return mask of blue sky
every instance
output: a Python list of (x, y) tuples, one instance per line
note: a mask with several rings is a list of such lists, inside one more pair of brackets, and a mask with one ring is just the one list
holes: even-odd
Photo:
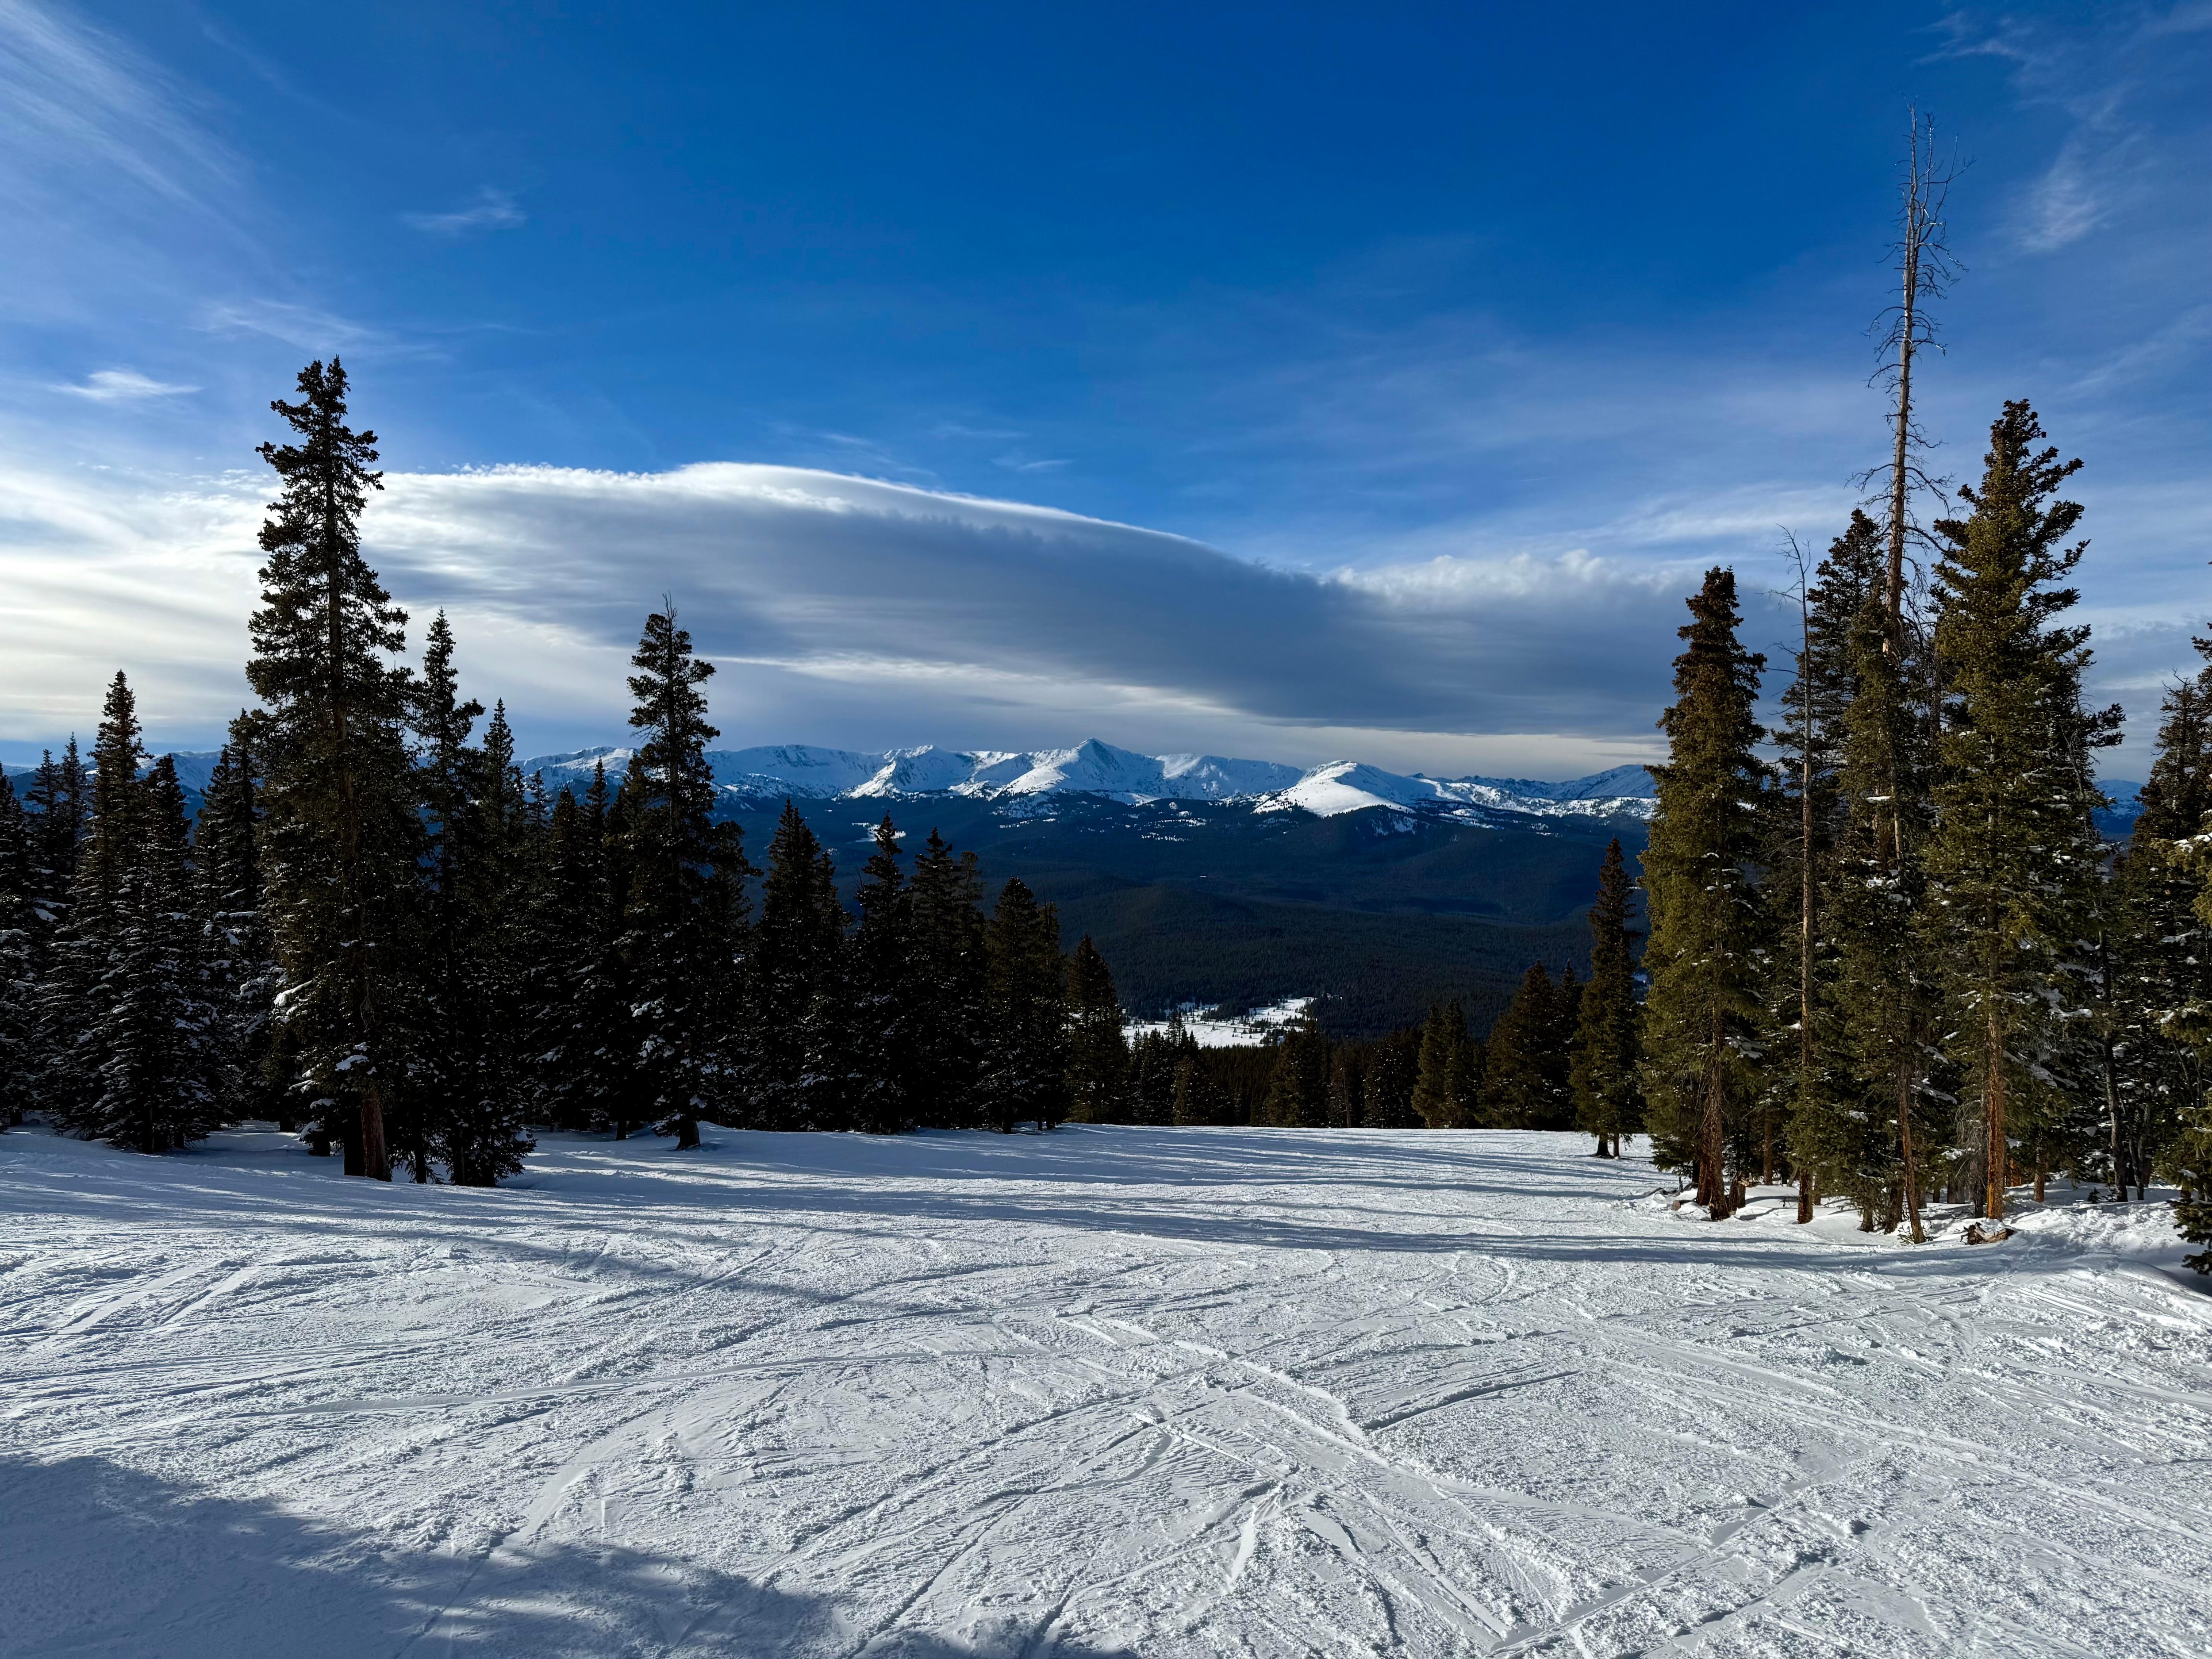
[[(2148, 714), (2212, 599), (2212, 4), (1967, 9), (1919, 5), (1527, 8), (1231, 6), (617, 7), (0, 3), (0, 582), (27, 623), (0, 663), (0, 750), (15, 759), (92, 720), (107, 673), (131, 671), (163, 741), (207, 742), (239, 702), (266, 404), (307, 356), (342, 351), (394, 476), (368, 528), (392, 586), (418, 611), (450, 607), (476, 692), (507, 696), (532, 748), (617, 736), (625, 647), (664, 589), (722, 664), (714, 709), (728, 740), (1023, 746), (1097, 735), (1133, 746), (1559, 775), (1650, 752), (1682, 592), (1717, 559), (1757, 594), (1781, 583), (1780, 527), (1824, 544), (1881, 450), (1882, 400), (1866, 385), (1905, 103), (1918, 99), (1970, 160), (1953, 218), (1966, 275), (1942, 313), (1951, 353), (1928, 374), (1929, 424), (1964, 475), (2002, 398), (2028, 395), (2084, 471), (2093, 547), (2081, 581), (2105, 687), (2137, 713), (2116, 774), (2139, 772)], [(1753, 641), (1779, 643), (1784, 618), (1757, 599)]]

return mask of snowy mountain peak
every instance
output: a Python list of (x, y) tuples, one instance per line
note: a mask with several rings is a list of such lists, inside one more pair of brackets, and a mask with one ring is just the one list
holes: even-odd
[[(1279, 763), (1204, 754), (1145, 755), (1091, 738), (1072, 747), (1023, 751), (949, 750), (926, 745), (879, 751), (854, 751), (807, 744), (779, 744), (708, 753), (719, 787), (736, 797), (867, 799), (950, 793), (1018, 802), (1064, 794), (1101, 797), (1131, 805), (1161, 800), (1248, 804), (1259, 811), (1300, 810), (1328, 817), (1376, 807), (1472, 820), (1498, 811), (1540, 816), (1649, 816), (1650, 780), (1640, 766), (1556, 783), (1474, 778), (1447, 780), (1396, 774), (1362, 763), (1344, 760), (1307, 769)], [(523, 769), (543, 772), (550, 787), (581, 787), (596, 763), (618, 778), (634, 750), (601, 745), (532, 759)]]

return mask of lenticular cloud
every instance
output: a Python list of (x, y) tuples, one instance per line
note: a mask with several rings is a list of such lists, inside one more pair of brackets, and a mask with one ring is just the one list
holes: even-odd
[(1271, 569), (1174, 535), (1044, 508), (794, 468), (713, 463), (646, 475), (529, 467), (394, 477), (366, 524), (374, 555), (401, 590), (444, 592), (457, 610), (498, 611), (616, 645), (634, 631), (641, 606), (672, 591), (703, 652), (832, 679), (935, 678), (939, 696), (1018, 682), (1088, 684), (1271, 722), (1428, 730), (1559, 731), (1610, 736), (1644, 726), (1656, 689), (1668, 595), (1647, 582), (1613, 580), (1600, 561), (1432, 562), (1408, 573), (1331, 576)]

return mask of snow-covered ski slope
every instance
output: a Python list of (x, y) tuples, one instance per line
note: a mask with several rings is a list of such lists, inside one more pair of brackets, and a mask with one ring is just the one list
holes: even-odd
[(775, 1137), (712, 1132), (705, 1152), (549, 1137), (521, 1188), (485, 1192), (350, 1182), (274, 1134), (225, 1135), (195, 1154), (153, 1161), (22, 1131), (0, 1136), (7, 1336), (0, 1389), (0, 1650), (12, 1655), (216, 1656), (786, 1655), (2200, 1655), (2212, 1650), (2212, 1304), (2164, 1271), (2179, 1255), (2158, 1215), (2102, 1206), (1995, 1247), (1866, 1245), (1841, 1225), (1685, 1222), (1654, 1200), (1649, 1167), (1591, 1161), (1575, 1136), (1065, 1129), (1048, 1136)]

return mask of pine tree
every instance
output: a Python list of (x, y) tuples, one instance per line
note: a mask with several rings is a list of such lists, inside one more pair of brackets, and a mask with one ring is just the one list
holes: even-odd
[(1174, 1046), (1179, 1054), (1174, 1066), (1171, 1115), (1176, 1127), (1216, 1127), (1231, 1121), (1231, 1103), (1207, 1071), (1196, 1042), (1185, 1034)]
[(912, 1126), (915, 1109), (917, 1054), (921, 1042), (920, 965), (912, 896), (898, 863), (898, 833), (887, 813), (874, 831), (873, 848), (855, 898), (860, 918), (851, 944), (849, 1043), (854, 1083), (850, 1103), (854, 1127), (872, 1133), (899, 1133)]
[(719, 733), (707, 721), (703, 685), (714, 666), (694, 657), (690, 635), (678, 625), (672, 604), (648, 617), (633, 659), (631, 726), (647, 734), (629, 765), (623, 791), (629, 804), (626, 837), (630, 873), (621, 943), (633, 1004), (637, 1095), (644, 1116), (685, 1151), (699, 1145), (698, 1118), (716, 1112), (735, 1090), (726, 1071), (744, 921), (743, 879), (749, 874), (737, 825), (713, 821), (715, 787), (704, 745)]
[[(1935, 1042), (1939, 998), (1927, 947), (1925, 857), (1932, 828), (1934, 663), (1916, 633), (1894, 633), (1879, 578), (1847, 567), (1831, 580), (1861, 584), (1861, 604), (1848, 631), (1850, 680), (1838, 791), (1843, 821), (1830, 860), (1832, 877), (1814, 917), (1826, 943), (1816, 965), (1814, 1041), (1814, 1067), (1791, 1113), (1791, 1155), (1811, 1173), (1822, 1195), (1846, 1198), (1858, 1207), (1863, 1231), (1906, 1224), (1916, 1242), (1923, 1238), (1920, 1196), (1944, 1137), (1931, 1114), (1948, 1083)], [(1801, 1188), (1800, 1218), (1809, 1219), (1809, 1195)]]
[(1060, 950), (1058, 914), (1051, 904), (1039, 905), (1027, 885), (1013, 878), (1001, 890), (986, 931), (987, 977), (985, 996), (988, 1035), (982, 1087), (993, 1126), (1010, 1133), (1018, 1121), (1034, 1121), (1041, 1130), (1048, 1129), (1065, 1115), (1066, 1104), (1067, 1010), (1064, 962)]
[(1364, 1046), (1344, 1045), (1335, 1049), (1330, 1066), (1327, 1099), (1327, 1121), (1329, 1127), (1358, 1127), (1362, 1121), (1365, 1079), (1371, 1052)]
[(270, 1000), (276, 984), (273, 946), (265, 915), (259, 846), (258, 769), (254, 743), (255, 721), (241, 714), (210, 776), (192, 839), (202, 951), (226, 1054), (224, 1073), (232, 1091), (221, 1108), (226, 1121), (270, 1119), (289, 1131), (291, 1099), (270, 1073)]
[(459, 902), (445, 968), (445, 999), (436, 1024), (450, 1041), (443, 1067), (448, 1092), (430, 1116), (431, 1146), (457, 1185), (489, 1186), (519, 1170), (533, 1144), (523, 1128), (530, 1097), (518, 1036), (525, 1018), (523, 995), (530, 945), (528, 920), (538, 905), (538, 881), (543, 876), (542, 824), (535, 816), (514, 756), (513, 740), (503, 703), (495, 703), (481, 750), (464, 751), (467, 799), (454, 848), (460, 862), (454, 876)]
[(917, 952), (918, 1035), (915, 1110), (918, 1122), (936, 1127), (971, 1127), (983, 1121), (980, 1079), (984, 1070), (987, 958), (980, 874), (972, 852), (956, 856), (933, 829), (923, 853), (916, 859), (910, 889)]
[[(2197, 1190), (2212, 1172), (2212, 1139), (2199, 1149), (2191, 1127), (2201, 1121), (2211, 1078), (2203, 1062), (2212, 1042), (2212, 933), (2195, 908), (2200, 887), (2197, 847), (2212, 802), (2212, 666), (2166, 690), (2154, 761), (2139, 795), (2139, 814), (2112, 872), (2111, 926), (2100, 981), (2107, 1000), (2100, 1021), (2112, 1180), (2123, 1196), (2131, 1183), (2143, 1197), (2155, 1168), (2163, 1164), (2181, 1186)], [(2212, 641), (2199, 641), (2198, 649), (2212, 656)]]
[(637, 1120), (631, 1099), (633, 1041), (627, 973), (621, 956), (622, 908), (628, 884), (621, 850), (626, 837), (611, 818), (612, 805), (604, 763), (599, 762), (580, 803), (565, 788), (555, 805), (548, 833), (547, 868), (533, 986), (531, 1048), (538, 1079), (537, 1094), (550, 1122), (569, 1130), (612, 1129), (620, 1139)]
[(1560, 1020), (1553, 1005), (1559, 996), (1543, 963), (1531, 964), (1509, 1006), (1494, 1025), (1485, 1047), (1485, 1073), (1478, 1115), (1485, 1127), (1518, 1129), (1547, 1129), (1559, 1124), (1566, 1108), (1565, 1042), (1554, 1042)]
[(404, 1086), (390, 1089), (385, 1100), (386, 1138), (395, 1160), (409, 1166), (417, 1182), (428, 1181), (442, 1120), (458, 1102), (473, 1097), (481, 1088), (485, 1036), (498, 1016), (477, 1006), (471, 963), (477, 931), (484, 921), (483, 861), (487, 839), (480, 791), (483, 759), (469, 742), (483, 705), (459, 696), (453, 632), (441, 610), (426, 629), (422, 673), (411, 688), (411, 722), (419, 744), (415, 777), (423, 833), (422, 901), (408, 945), (409, 966), (390, 995), (385, 1012), (397, 1047), (404, 1036), (407, 1054)]
[(35, 912), (33, 827), (9, 780), (0, 773), (0, 1128), (20, 1123), (34, 1098), (34, 1039), (39, 982), (37, 940), (40, 930)]
[(1264, 1106), (1265, 1121), (1273, 1126), (1285, 1127), (1323, 1127), (1329, 1122), (1328, 1091), (1331, 1058), (1330, 1045), (1310, 1019), (1300, 1019), (1287, 1026), (1275, 1047), (1273, 1068)]
[(50, 949), (52, 936), (66, 913), (69, 891), (74, 881), (89, 810), (86, 774), (73, 735), (67, 743), (61, 762), (46, 750), (23, 798), (32, 826), (33, 918), (43, 934), (41, 944)]
[(1620, 1157), (1620, 1138), (1640, 1129), (1644, 1109), (1640, 1084), (1641, 1010), (1636, 1000), (1630, 918), (1632, 885), (1619, 840), (1611, 841), (1601, 867), (1598, 890), (1589, 917), (1592, 937), (1591, 981), (1582, 994), (1570, 1059), (1570, 1084), (1577, 1127), (1596, 1138), (1598, 1157)]
[(150, 1155), (171, 1151), (217, 1127), (223, 1088), (220, 1013), (209, 995), (191, 908), (184, 801), (171, 757), (163, 756), (143, 784), (131, 777), (129, 791), (106, 790), (112, 826), (118, 818), (127, 827), (100, 848), (112, 886), (106, 926), (99, 938), (100, 972), (83, 1003), (88, 1021), (76, 1049), (91, 1078), (90, 1098), (66, 1123), (77, 1133)]
[(846, 914), (836, 896), (833, 863), (793, 805), (787, 800), (770, 845), (754, 963), (754, 1018), (758, 1035), (755, 1091), (760, 1127), (839, 1130), (851, 1126), (844, 1002), (849, 981)]
[(1124, 1032), (1124, 1018), (1109, 968), (1090, 936), (1085, 935), (1071, 958), (1067, 976), (1069, 1066), (1067, 1074), (1068, 1115), (1072, 1121), (1090, 1123), (1125, 1122), (1130, 1117), (1130, 1055)]
[[(1799, 565), (1801, 640), (1793, 677), (1781, 700), (1785, 717), (1772, 734), (1781, 755), (1771, 788), (1765, 888), (1771, 899), (1778, 954), (1789, 961), (1790, 972), (1777, 977), (1771, 1007), (1770, 1109), (1765, 1119), (1782, 1121), (1798, 1186), (1798, 1221), (1809, 1223), (1822, 1146), (1834, 1138), (1833, 1104), (1855, 1089), (1839, 1054), (1836, 989), (1842, 944), (1836, 924), (1840, 857), (1854, 801), (1862, 808), (1889, 798), (1880, 789), (1848, 798), (1844, 787), (1852, 712), (1860, 692), (1856, 651), (1863, 617), (1874, 617), (1875, 635), (1887, 644), (1883, 532), (1863, 512), (1854, 510), (1849, 525), (1814, 571)], [(1875, 872), (1862, 867), (1854, 878), (1863, 882)], [(1875, 878), (1889, 884), (1887, 867)]]
[(1689, 647), (1675, 661), (1676, 701), (1659, 722), (1670, 741), (1669, 760), (1652, 769), (1658, 796), (1644, 866), (1650, 918), (1643, 1083), (1658, 1163), (1692, 1172), (1698, 1201), (1717, 1218), (1733, 1212), (1726, 1156), (1729, 1138), (1759, 1091), (1755, 1044), (1762, 1021), (1760, 969), (1764, 912), (1755, 883), (1763, 768), (1753, 750), (1762, 734), (1753, 715), (1765, 659), (1741, 647), (1734, 573), (1717, 567), (1689, 604), (1692, 622), (1679, 631)]
[(40, 1044), (45, 1060), (44, 1093), (58, 1121), (76, 1133), (98, 1133), (100, 1073), (94, 1033), (108, 1014), (106, 980), (116, 946), (125, 878), (145, 855), (144, 792), (138, 774), (146, 759), (135, 699), (125, 677), (118, 672), (109, 686), (95, 742), (85, 836), (77, 848), (64, 921), (56, 933), (52, 963), (40, 995)]
[(2072, 1038), (2065, 1024), (2081, 1003), (2074, 959), (2102, 858), (2090, 812), (2100, 801), (2084, 763), (2087, 750), (2110, 740), (2117, 714), (2087, 714), (2079, 700), (2088, 629), (2053, 623), (2078, 596), (2058, 583), (2077, 566), (2087, 543), (2068, 544), (2082, 509), (2055, 495), (2081, 463), (2059, 461), (2027, 403), (2014, 401), (1994, 423), (1982, 482), (1959, 493), (1971, 516), (1937, 524), (1947, 546), (1935, 574), (1939, 614), (1934, 645), (1945, 689), (1936, 822), (1925, 862), (1933, 892), (1925, 922), (1944, 977), (1954, 1054), (1965, 1076), (1964, 1096), (1979, 1105), (1984, 1214), (2002, 1217), (2016, 1139), (2049, 1121), (2056, 1104), (2047, 1084), (2055, 1052)]
[(1165, 1032), (1149, 1030), (1141, 1034), (1132, 1047), (1133, 1097), (1133, 1122), (1152, 1127), (1164, 1127), (1174, 1122), (1176, 1070), (1181, 1058), (1181, 1045), (1170, 1040)]
[(405, 1057), (383, 1016), (404, 985), (406, 931), (417, 904), (419, 828), (403, 730), (411, 677), (391, 659), (404, 647), (405, 620), (360, 553), (358, 522), (369, 491), (381, 488), (374, 434), (347, 426), (347, 375), (336, 358), (300, 372), (297, 403), (272, 403), (298, 441), (259, 447), (283, 485), (260, 532), (262, 602), (249, 624), (254, 650), (246, 677), (265, 708), (263, 868), (282, 986), (277, 1051), (317, 1119), (318, 1141), (342, 1140), (348, 1173), (390, 1179), (385, 1105)]
[(1416, 1078), (1410, 1102), (1413, 1114), (1430, 1128), (1460, 1128), (1473, 1124), (1483, 1065), (1478, 1057), (1459, 1001), (1434, 1005), (1422, 1029)]
[(1364, 1127), (1374, 1128), (1413, 1127), (1421, 1121), (1416, 1112), (1414, 1097), (1420, 1072), (1423, 1027), (1413, 1027), (1391, 1033), (1378, 1044), (1368, 1064), (1363, 1081), (1360, 1121)]

